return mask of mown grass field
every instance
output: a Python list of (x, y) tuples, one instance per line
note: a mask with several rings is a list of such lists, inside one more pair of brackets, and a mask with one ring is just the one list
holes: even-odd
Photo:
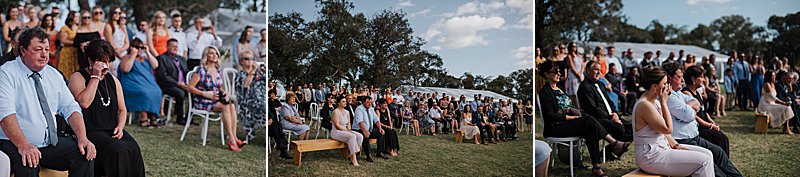
[[(264, 128), (258, 131), (259, 135), (238, 153), (232, 152), (220, 143), (219, 132), (219, 122), (209, 122), (208, 144), (204, 147), (201, 143), (201, 126), (191, 126), (183, 142), (179, 141), (184, 125), (164, 126), (158, 129), (148, 129), (135, 124), (127, 125), (125, 129), (136, 139), (140, 146), (145, 163), (146, 176), (241, 176), (253, 177), (265, 175), (266, 136)], [(240, 126), (238, 135), (242, 140), (244, 136)], [(201, 123), (196, 117), (195, 122)]]
[[(532, 176), (532, 168), (533, 164), (532, 157), (532, 136), (531, 132), (519, 133), (520, 140), (488, 145), (475, 145), (471, 139), (461, 143), (456, 143), (453, 134), (439, 134), (435, 137), (428, 135), (418, 137), (399, 132), (400, 149), (399, 155), (386, 160), (374, 157), (374, 163), (367, 162), (363, 156), (359, 159), (359, 167), (352, 166), (349, 160), (341, 157), (338, 150), (316, 151), (303, 154), (301, 167), (294, 166), (291, 159), (283, 159), (278, 157), (279, 153), (275, 148), (268, 156), (268, 169), (269, 176)], [(372, 144), (372, 152), (375, 151), (376, 146)]]

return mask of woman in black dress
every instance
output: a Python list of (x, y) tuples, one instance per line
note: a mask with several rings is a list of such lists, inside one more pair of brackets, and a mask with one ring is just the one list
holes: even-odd
[(684, 73), (684, 78), (686, 85), (682, 90), (682, 92), (697, 99), (700, 104), (700, 110), (695, 114), (701, 119), (697, 119), (699, 136), (708, 141), (719, 146), (728, 154), (730, 154), (729, 149), (729, 137), (721, 131), (720, 126), (712, 119), (708, 113), (708, 109), (704, 106), (708, 102), (697, 90), (701, 88), (702, 85), (705, 81), (704, 69), (696, 65), (687, 68)]
[(128, 132), (124, 131), (127, 114), (121, 87), (118, 80), (109, 73), (110, 61), (114, 59), (115, 53), (113, 48), (109, 42), (99, 39), (90, 41), (86, 48), (86, 54), (91, 64), (88, 68), (84, 68), (71, 75), (69, 82), (69, 89), (81, 107), (88, 138), (97, 146), (97, 157), (95, 165), (95, 174), (99, 176), (118, 176), (122, 177), (135, 176), (140, 177), (145, 175), (143, 160), (140, 148), (137, 142)]
[(94, 39), (100, 39), (101, 37), (100, 32), (91, 28), (91, 14), (87, 11), (82, 11), (81, 14), (82, 20), (81, 18), (81, 23), (77, 29), (77, 33), (73, 41), (73, 47), (78, 48), (78, 56), (77, 60), (79, 65), (79, 69), (83, 69), (89, 67), (89, 62), (87, 59), (85, 50), (84, 46), (90, 41)]
[[(399, 143), (396, 131), (393, 127), (392, 120), (388, 107), (388, 101), (385, 99), (381, 99), (378, 101), (379, 105), (378, 109), (376, 112), (379, 118), (382, 125), (384, 131), (385, 131), (384, 135), (385, 141), (384, 140), (385, 146), (384, 150), (387, 150), (389, 155), (394, 156), (398, 156)], [(380, 153), (385, 153), (384, 151)]]
[(540, 66), (540, 74), (544, 76), (547, 80), (546, 84), (540, 89), (539, 96), (543, 122), (543, 137), (580, 137), (586, 140), (585, 143), (588, 149), (593, 167), (592, 171), (595, 176), (606, 176), (600, 165), (602, 163), (600, 151), (599, 141), (605, 141), (609, 144), (609, 148), (612, 152), (614, 156), (619, 156), (626, 151), (631, 142), (616, 141), (595, 118), (581, 110), (574, 107), (571, 100), (563, 90), (556, 86), (561, 77), (561, 69), (553, 62), (547, 61)]

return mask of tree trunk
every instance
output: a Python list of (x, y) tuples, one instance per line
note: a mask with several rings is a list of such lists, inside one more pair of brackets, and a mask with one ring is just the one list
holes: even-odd
[(88, 0), (78, 0), (78, 4), (80, 8), (80, 10), (87, 10), (87, 11), (91, 10), (89, 4)]
[(147, 20), (147, 3), (143, 1), (146, 1), (144, 0), (130, 0), (129, 3), (133, 8), (133, 16), (135, 17), (137, 26), (138, 26), (138, 23), (144, 20)]

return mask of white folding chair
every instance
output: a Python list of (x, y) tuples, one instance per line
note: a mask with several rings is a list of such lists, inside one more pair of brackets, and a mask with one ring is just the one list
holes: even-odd
[[(188, 95), (189, 105), (189, 110), (186, 117), (187, 118), (184, 129), (181, 136), (180, 141), (184, 141), (183, 140), (188, 129), (191, 124), (193, 115), (203, 116), (202, 139), (202, 145), (205, 146), (206, 144), (207, 134), (209, 121), (220, 121), (220, 138), (223, 146), (225, 143), (224, 124), (222, 120), (221, 122), (222, 113), (217, 113), (209, 111), (197, 109), (194, 108), (192, 98), (193, 94), (189, 93)], [(188, 83), (194, 71), (188, 71), (186, 78), (186, 83)], [(211, 116), (216, 117), (215, 119)]]
[(554, 167), (555, 163), (555, 158), (553, 158), (557, 153), (558, 149), (555, 144), (559, 144), (568, 146), (570, 151), (569, 153), (570, 159), (569, 157), (570, 169), (570, 176), (575, 176), (574, 173), (574, 159), (577, 158), (572, 155), (574, 154), (573, 149), (574, 147), (578, 147), (578, 151), (580, 151), (580, 144), (581, 140), (580, 137), (563, 137), (559, 138), (553, 137), (548, 137), (543, 139), (545, 142), (552, 146), (553, 151), (551, 151), (551, 162), (550, 161), (551, 167)]
[[(167, 104), (166, 110), (167, 112), (165, 121), (165, 125), (170, 125), (171, 127), (171, 122), (170, 122), (172, 115), (173, 105), (176, 104), (175, 98), (169, 95), (165, 94), (163, 94), (162, 98), (162, 102), (163, 102)], [(178, 105), (181, 106), (183, 105)], [(178, 113), (181, 114), (183, 113)]]

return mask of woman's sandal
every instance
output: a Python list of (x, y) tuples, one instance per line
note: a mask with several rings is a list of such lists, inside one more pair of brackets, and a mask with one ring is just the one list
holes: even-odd
[(146, 120), (140, 120), (139, 122), (142, 127), (148, 127), (149, 125), (148, 121)]
[[(623, 156), (621, 155), (628, 151), (628, 149), (631, 143), (630, 142), (626, 142), (616, 141), (613, 143), (609, 145), (613, 145), (612, 152), (615, 155), (619, 157)], [(623, 143), (621, 149), (617, 149), (616, 146), (619, 143)]]
[[(595, 170), (602, 170), (602, 168), (598, 166), (594, 166), (593, 168), (592, 166), (592, 172), (594, 175)], [(603, 173), (599, 175), (595, 175), (598, 177), (608, 177), (608, 176), (603, 170)]]
[(151, 127), (149, 128), (158, 128), (159, 126), (158, 121), (156, 120), (150, 120), (149, 126)]

